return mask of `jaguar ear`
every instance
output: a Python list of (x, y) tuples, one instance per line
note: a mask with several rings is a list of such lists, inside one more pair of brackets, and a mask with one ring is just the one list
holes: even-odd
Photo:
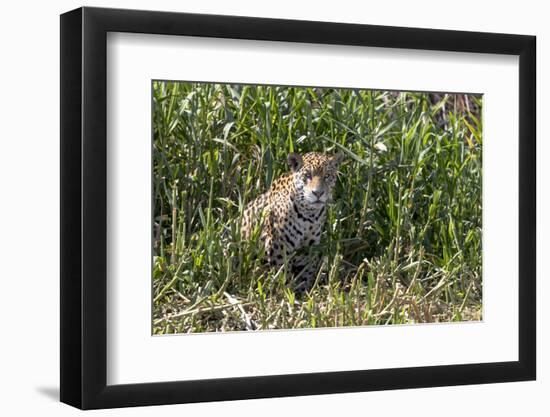
[(345, 154), (343, 152), (339, 151), (331, 158), (331, 160), (332, 164), (336, 167), (337, 167), (342, 163), (345, 158)]
[(301, 155), (296, 153), (290, 153), (288, 156), (288, 163), (290, 167), (292, 172), (296, 172), (297, 171), (301, 168), (303, 164), (303, 160)]

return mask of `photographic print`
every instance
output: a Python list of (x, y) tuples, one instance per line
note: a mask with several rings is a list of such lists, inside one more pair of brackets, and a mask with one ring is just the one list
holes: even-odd
[(154, 80), (152, 84), (152, 172), (153, 196), (152, 219), (152, 331), (154, 335), (217, 332), (475, 321), (482, 320), (482, 94), (434, 92), (392, 91), (340, 88), (238, 84)]
[[(60, 401), (81, 409), (90, 409), (252, 399), (536, 380), (536, 37), (525, 35), (235, 16), (82, 7), (62, 14), (60, 21)], [(228, 360), (211, 361), (220, 355), (219, 341)], [(287, 346), (300, 346), (302, 356)]]

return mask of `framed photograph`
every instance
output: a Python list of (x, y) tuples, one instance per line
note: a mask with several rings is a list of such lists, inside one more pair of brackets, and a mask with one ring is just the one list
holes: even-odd
[(536, 239), (535, 146), (535, 37), (530, 36), (242, 17), (92, 8), (85, 7), (61, 15), (61, 401), (85, 409), (534, 380), (536, 375), (535, 258)]

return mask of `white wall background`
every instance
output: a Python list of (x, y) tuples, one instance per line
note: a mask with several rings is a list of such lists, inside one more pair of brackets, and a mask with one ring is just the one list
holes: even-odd
[[(0, 205), (1, 285), (0, 320), (2, 332), (0, 347), (0, 414), (5, 415), (75, 415), (78, 411), (58, 402), (59, 274), (59, 14), (82, 5), (78, 1), (60, 0), (55, 3), (23, 1), (4, 3), (0, 17), (0, 81), (0, 173), (2, 198)], [(545, 97), (550, 96), (550, 85), (544, 77), (548, 72), (550, 31), (544, 2), (534, 0), (489, 2), (466, 0), (456, 2), (395, 0), (390, 2), (314, 1), (281, 0), (265, 2), (241, 0), (203, 0), (192, 2), (158, 0), (88, 1), (85, 5), (208, 13), (243, 15), (449, 29), (533, 34), (538, 36), (538, 259), (538, 381), (534, 382), (290, 398), (98, 411), (93, 415), (206, 415), (243, 416), (292, 414), (325, 416), (346, 413), (354, 414), (423, 416), (506, 415), (547, 415), (550, 409), (546, 393), (550, 391), (550, 363), (548, 359), (550, 340), (550, 314), (544, 302), (550, 286), (545, 278), (550, 272), (550, 265), (544, 260), (550, 249), (550, 219), (542, 214), (550, 209), (550, 190), (546, 185), (550, 177), (550, 164), (542, 165), (550, 155), (550, 145), (541, 139), (549, 134), (543, 117), (549, 112)]]

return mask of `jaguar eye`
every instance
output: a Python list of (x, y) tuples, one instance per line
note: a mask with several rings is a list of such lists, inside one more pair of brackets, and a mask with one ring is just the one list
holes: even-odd
[(305, 174), (305, 179), (307, 180), (311, 180), (312, 178), (312, 177), (311, 173), (307, 172)]
[(324, 179), (328, 181), (329, 179), (330, 181), (331, 176), (330, 174), (325, 174)]

